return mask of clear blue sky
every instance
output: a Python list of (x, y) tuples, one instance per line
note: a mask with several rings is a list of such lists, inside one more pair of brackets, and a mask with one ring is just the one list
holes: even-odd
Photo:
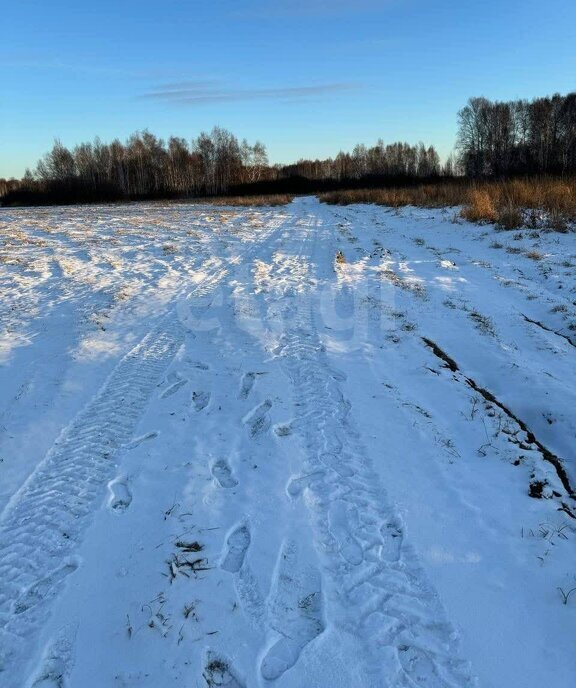
[(101, 0), (90, 3), (73, 0), (4, 0), (0, 17), (0, 176), (21, 176), (51, 145), (56, 136), (69, 146), (97, 135), (106, 140), (146, 128), (163, 137), (173, 134), (189, 139), (217, 123), (250, 140), (261, 139), (267, 144), (272, 162), (287, 162), (302, 157), (327, 157), (362, 142), (405, 140), (435, 144), (444, 156), (451, 150), (455, 135), (457, 110), (474, 94), (501, 100), (570, 91), (576, 89), (576, 2), (572, 0), (149, 0)]

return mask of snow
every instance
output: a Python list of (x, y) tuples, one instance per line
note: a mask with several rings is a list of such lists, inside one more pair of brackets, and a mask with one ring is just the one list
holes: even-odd
[(576, 584), (576, 500), (569, 492), (576, 484), (576, 295), (574, 235), (537, 231), (503, 232), (454, 220), (454, 211), (323, 206), (315, 198), (300, 198), (284, 208), (235, 208), (159, 203), (111, 206), (2, 210), (0, 225), (0, 687), (72, 688), (204, 686), (301, 688), (398, 687), (569, 688), (576, 674), (576, 592), (562, 599)]

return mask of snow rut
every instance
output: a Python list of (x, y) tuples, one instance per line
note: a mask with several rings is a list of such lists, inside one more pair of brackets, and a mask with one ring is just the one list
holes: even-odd
[(428, 583), (415, 557), (405, 541), (400, 520), (388, 505), (385, 495), (362, 450), (362, 441), (349, 416), (350, 407), (344, 398), (324, 358), (321, 344), (310, 323), (301, 321), (298, 326), (287, 333), (279, 351), (293, 386), (306, 453), (305, 470), (314, 477), (306, 484), (307, 502), (311, 508), (319, 547), (326, 557), (326, 566), (340, 597), (343, 613), (336, 623), (360, 639), (367, 653), (366, 660), (368, 674), (377, 686), (426, 686), (437, 688), (459, 688), (474, 685), (467, 664), (459, 660), (453, 630), (446, 620), (442, 605)]
[(355, 637), (366, 652), (364, 685), (383, 687), (426, 686), (430, 688), (461, 688), (474, 685), (467, 663), (459, 659), (453, 630), (447, 621), (441, 604), (405, 540), (400, 520), (387, 503), (386, 497), (362, 449), (362, 441), (349, 416), (350, 405), (343, 397), (334, 374), (329, 367), (313, 323), (311, 307), (300, 309), (300, 314), (287, 330), (277, 352), (292, 383), (299, 416), (297, 420), (305, 445), (305, 480), (291, 483), (287, 492), (295, 498), (302, 492), (312, 514), (318, 548), (325, 558), (325, 565), (342, 610), (331, 609), (338, 627)]
[[(150, 398), (185, 337), (187, 310), (177, 298), (176, 307), (124, 357), (94, 398), (60, 435), (46, 456), (6, 508), (0, 518), (0, 683), (8, 688), (21, 686), (13, 668), (24, 664), (19, 658), (30, 651), (30, 638), (41, 625), (46, 614), (45, 603), (55, 595), (64, 578), (80, 565), (72, 555), (82, 538), (82, 534), (116, 471), (115, 453), (122, 448), (130, 448), (156, 436), (154, 432), (132, 441), (133, 434)], [(226, 273), (218, 264), (210, 268), (204, 278), (185, 298), (192, 304), (210, 293)], [(128, 489), (116, 506), (127, 507), (132, 499)], [(1, 683), (9, 670), (11, 683)]]
[[(0, 630), (5, 639), (1, 644), (4, 651), (12, 644), (9, 640), (27, 635), (44, 614), (41, 603), (53, 595), (64, 576), (57, 573), (72, 573), (77, 565), (63, 564), (78, 544), (89, 517), (102, 495), (108, 481), (113, 477), (116, 465), (114, 455), (121, 446), (129, 441), (159, 378), (174, 356), (180, 344), (182, 333), (176, 317), (172, 315), (140, 342), (120, 363), (96, 396), (63, 432), (45, 458), (5, 509), (0, 522)], [(0, 673), (4, 664), (0, 656)], [(30, 597), (31, 590), (37, 593)]]

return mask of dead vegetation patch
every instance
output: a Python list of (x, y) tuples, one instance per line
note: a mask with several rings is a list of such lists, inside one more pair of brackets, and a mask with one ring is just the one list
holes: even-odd
[(293, 200), (293, 196), (286, 194), (273, 194), (271, 195), (245, 196), (219, 197), (196, 199), (193, 203), (214, 205), (219, 206), (248, 207), (275, 207), (289, 205)]
[(196, 577), (198, 573), (210, 570), (212, 567), (208, 566), (208, 560), (203, 557), (198, 557), (190, 556), (200, 552), (205, 548), (202, 544), (196, 541), (190, 542), (179, 540), (174, 544), (178, 551), (172, 554), (166, 562), (168, 570), (164, 575), (169, 579), (171, 584), (181, 575), (187, 578)]
[(496, 334), (492, 320), (488, 317), (475, 310), (469, 312), (469, 316), (475, 324), (478, 330), (484, 334), (492, 336), (495, 336)]
[(394, 286), (404, 290), (409, 291), (420, 298), (425, 299), (426, 297), (426, 290), (424, 285), (419, 281), (407, 279), (398, 274), (388, 266), (381, 266), (379, 270), (380, 276)]
[(496, 181), (481, 181), (467, 180), (439, 182), (435, 184), (423, 184), (402, 188), (344, 190), (321, 194), (319, 199), (328, 204), (345, 205), (357, 203), (370, 203), (392, 207), (411, 206), (433, 208), (461, 206), (460, 216), (469, 221), (479, 223), (494, 223), (504, 230), (512, 230), (522, 226), (547, 229), (560, 232), (569, 231), (571, 223), (576, 222), (576, 178), (559, 179), (552, 177)]

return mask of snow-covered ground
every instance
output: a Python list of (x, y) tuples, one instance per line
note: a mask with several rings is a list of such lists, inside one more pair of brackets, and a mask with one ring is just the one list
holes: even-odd
[(237, 209), (167, 204), (4, 210), (0, 214), (0, 680), (1, 688), (191, 688), (205, 686), (303, 688), (397, 687), (570, 688), (576, 675), (576, 591), (576, 501), (570, 493), (576, 484), (576, 242), (573, 234), (509, 232), (453, 221), (453, 211), (393, 210), (368, 206), (330, 207), (306, 197), (280, 209)]

